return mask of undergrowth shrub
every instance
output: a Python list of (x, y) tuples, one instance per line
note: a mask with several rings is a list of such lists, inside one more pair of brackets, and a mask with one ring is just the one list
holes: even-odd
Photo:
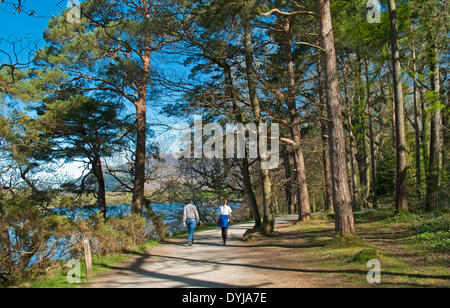
[(84, 255), (83, 240), (87, 238), (90, 240), (91, 250), (94, 256), (106, 256), (116, 254), (135, 249), (151, 240), (152, 228), (145, 218), (135, 215), (125, 218), (110, 218), (105, 221), (100, 214), (93, 215), (88, 219), (74, 219), (70, 217), (57, 214), (51, 211), (42, 211), (28, 203), (26, 198), (18, 198), (14, 200), (10, 199), (7, 204), (4, 199), (0, 207), (2, 211), (0, 222), (1, 230), (6, 231), (2, 233), (0, 244), (2, 252), (0, 256), (0, 285), (6, 286), (23, 279), (33, 279), (46, 272), (61, 260), (82, 259)]
[(434, 233), (429, 232), (416, 235), (415, 239), (418, 244), (424, 248), (430, 249), (436, 251), (446, 252), (450, 252), (450, 231), (439, 231)]
[(450, 214), (440, 214), (440, 216), (435, 216), (438, 214), (434, 214), (431, 218), (414, 225), (412, 228), (416, 235), (414, 238), (417, 243), (422, 247), (428, 249), (436, 251), (446, 252), (450, 252)]
[(445, 215), (438, 217), (429, 219), (429, 220), (422, 222), (413, 226), (413, 230), (418, 234), (430, 232), (449, 231), (450, 231), (450, 219), (449, 215)]
[(388, 224), (393, 223), (403, 223), (416, 222), (422, 220), (422, 216), (414, 213), (409, 213), (407, 214), (403, 213), (399, 213), (395, 215), (387, 218), (383, 221)]

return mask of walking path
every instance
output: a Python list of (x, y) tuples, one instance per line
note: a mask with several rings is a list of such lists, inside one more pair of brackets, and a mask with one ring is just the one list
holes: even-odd
[[(253, 226), (253, 222), (235, 225), (230, 227), (228, 244), (225, 248), (222, 244), (220, 228), (196, 233), (194, 246), (190, 247), (186, 245), (186, 238), (169, 239), (161, 245), (150, 248), (148, 252), (133, 258), (125, 263), (113, 268), (114, 270), (100, 277), (89, 286), (93, 288), (175, 288), (198, 287), (202, 288), (253, 287), (266, 287), (266, 285), (258, 285), (255, 281), (260, 281), (264, 274), (254, 267), (246, 267), (245, 256), (252, 247), (245, 247), (241, 240), (243, 233)], [(298, 216), (283, 216), (276, 219), (277, 226), (297, 220)]]

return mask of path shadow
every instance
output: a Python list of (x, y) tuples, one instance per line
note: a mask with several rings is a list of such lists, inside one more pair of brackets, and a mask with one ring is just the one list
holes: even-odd
[[(330, 274), (357, 274), (366, 276), (368, 271), (356, 270), (331, 270), (309, 269), (287, 268), (277, 267), (273, 267), (260, 265), (256, 265), (237, 263), (230, 263), (213, 261), (203, 260), (191, 259), (180, 257), (157, 255), (153, 255), (151, 256), (162, 258), (181, 260), (193, 262), (197, 262), (207, 264), (229, 266), (234, 266), (243, 267), (266, 270), (282, 271), (291, 272), (307, 273)], [(450, 276), (444, 275), (435, 275), (411, 274), (405, 273), (387, 272), (383, 271), (382, 275), (409, 277), (410, 278), (437, 279), (449, 280)]]
[[(137, 274), (142, 276), (156, 279), (160, 279), (173, 282), (178, 282), (184, 285), (183, 287), (210, 288), (252, 288), (263, 287), (267, 285), (267, 283), (263, 284), (255, 285), (238, 286), (230, 284), (190, 278), (181, 276), (157, 273), (157, 272), (147, 270), (143, 268), (143, 264), (150, 263), (149, 259), (152, 257), (160, 257), (158, 256), (144, 253), (139, 253), (140, 257), (130, 266), (125, 268), (103, 264), (102, 265), (107, 268), (123, 272), (129, 272)], [(174, 259), (191, 262), (198, 262), (200, 261), (182, 258), (178, 258), (165, 256), (160, 256), (162, 258), (170, 259)], [(135, 284), (140, 284), (148, 283), (150, 282), (139, 282)], [(222, 265), (218, 261), (216, 265)], [(133, 284), (135, 283), (127, 283), (129, 284)]]
[[(233, 241), (229, 241), (226, 246), (227, 247), (242, 248), (262, 248), (266, 247), (281, 248), (300, 249), (298, 248), (316, 248), (323, 247), (327, 245), (328, 241), (318, 242), (311, 241), (303, 244), (295, 244), (297, 245), (289, 244), (251, 244), (237, 245), (233, 244), (232, 245)], [(204, 242), (198, 242), (194, 245), (203, 246), (224, 246), (220, 243)]]

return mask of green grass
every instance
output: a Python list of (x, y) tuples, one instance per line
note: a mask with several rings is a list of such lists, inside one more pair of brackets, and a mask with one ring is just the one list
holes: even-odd
[(450, 231), (440, 231), (436, 232), (428, 232), (419, 234), (414, 237), (415, 243), (424, 249), (428, 250), (446, 252), (450, 252)]
[(354, 218), (356, 223), (368, 223), (385, 220), (394, 215), (394, 211), (389, 209), (365, 209), (367, 210), (356, 211), (352, 214), (354, 214)]
[(380, 256), (379, 256), (376, 248), (365, 248), (360, 251), (354, 256), (349, 260), (349, 262), (353, 262), (365, 264), (370, 260), (375, 259), (379, 259)]
[(327, 247), (332, 249), (347, 248), (363, 248), (367, 247), (371, 248), (374, 246), (371, 244), (366, 242), (360, 238), (356, 236), (345, 237), (339, 236), (335, 236), (327, 245)]
[[(363, 274), (368, 271), (367, 261), (377, 259), (381, 262), (382, 276), (382, 281), (380, 285), (369, 285), (373, 287), (396, 287), (400, 286), (417, 287), (438, 287), (446, 284), (444, 278), (449, 276), (449, 263), (445, 256), (449, 249), (450, 243), (449, 216), (447, 212), (429, 213), (418, 212), (407, 214), (397, 214), (392, 210), (382, 209), (380, 210), (367, 210), (355, 212), (356, 227), (358, 236), (346, 237), (336, 237), (328, 241), (327, 245), (317, 248), (313, 253), (321, 266), (338, 271), (353, 285), (369, 287)], [(393, 252), (383, 244), (384, 239), (382, 234), (386, 234), (386, 240), (398, 247)], [(316, 228), (315, 224), (299, 226), (304, 229)], [(376, 240), (373, 235), (379, 233), (381, 242)], [(390, 237), (390, 234), (399, 234), (399, 237)], [(441, 254), (430, 254), (431, 250)], [(361, 238), (371, 239), (369, 243)], [(403, 248), (405, 253), (400, 252)], [(327, 222), (326, 218), (323, 222)]]
[(411, 232), (411, 240), (412, 250), (419, 248), (429, 252), (450, 252), (450, 214), (446, 211), (440, 211), (429, 213), (420, 211), (409, 213), (397, 213), (393, 210), (370, 210), (360, 211), (354, 213), (356, 223), (370, 223), (375, 222), (380, 230), (387, 230), (394, 226), (402, 226)]
[[(67, 275), (70, 270), (69, 268), (65, 268), (65, 262), (55, 262), (55, 267), (44, 275), (30, 281), (24, 282), (24, 281), (18, 284), (19, 287), (28, 288), (80, 288), (87, 285), (90, 281), (86, 278), (86, 266), (84, 260), (80, 260), (81, 282), (80, 284), (70, 284), (67, 280)], [(92, 256), (92, 273), (94, 279), (104, 272), (111, 270), (111, 267), (115, 266), (123, 262), (128, 260), (134, 256), (146, 251), (150, 247), (159, 245), (159, 241), (152, 241), (141, 246), (137, 247), (132, 251), (119, 254), (115, 254), (107, 256)]]
[(438, 215), (434, 214), (430, 214), (422, 215), (418, 223), (415, 223), (412, 227), (413, 232), (416, 234), (413, 239), (415, 244), (421, 248), (430, 251), (450, 252), (450, 215), (446, 213)]
[[(46, 276), (38, 278), (22, 285), (23, 287), (36, 288), (79, 288), (89, 283), (89, 281), (86, 276), (86, 268), (84, 260), (81, 264), (81, 284), (72, 284), (68, 283), (67, 279), (67, 275), (70, 269), (61, 269), (63, 263), (60, 264), (59, 270), (52, 273), (50, 273)], [(93, 256), (92, 265), (93, 278), (106, 271), (109, 270), (109, 267), (116, 265), (126, 260), (132, 256), (132, 254), (116, 254), (114, 255), (97, 257), (99, 256)]]
[(450, 231), (450, 218), (449, 214), (438, 217), (434, 217), (428, 220), (426, 220), (420, 223), (413, 226), (413, 230), (418, 234), (424, 233), (445, 232), (446, 232)]

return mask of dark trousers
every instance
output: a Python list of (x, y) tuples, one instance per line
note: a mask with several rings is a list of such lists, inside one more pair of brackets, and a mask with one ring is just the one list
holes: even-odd
[(224, 227), (226, 228), (222, 228), (222, 238), (224, 243), (226, 243), (228, 234), (228, 227)]

